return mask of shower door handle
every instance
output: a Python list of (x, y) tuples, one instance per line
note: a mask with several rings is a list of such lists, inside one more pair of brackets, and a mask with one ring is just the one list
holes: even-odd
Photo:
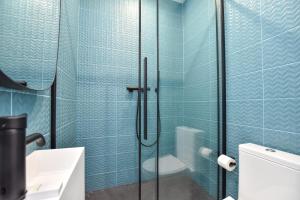
[(147, 91), (148, 86), (147, 79), (148, 79), (147, 74), (148, 62), (147, 64), (148, 60), (146, 56), (144, 59), (144, 90), (143, 88), (144, 94), (144, 139), (147, 140), (148, 138), (148, 126), (147, 122), (148, 114), (148, 104), (147, 106), (148, 100), (148, 89)]

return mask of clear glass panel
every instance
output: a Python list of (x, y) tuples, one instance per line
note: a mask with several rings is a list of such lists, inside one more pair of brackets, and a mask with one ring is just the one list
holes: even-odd
[(217, 61), (215, 0), (160, 0), (159, 11), (159, 26), (160, 74), (160, 99), (161, 109), (162, 131), (159, 149), (160, 149), (160, 156), (159, 160), (160, 166), (160, 200), (171, 200), (178, 199), (182, 200), (217, 199), (218, 191), (218, 168), (217, 164), (218, 140), (218, 100)]
[(148, 138), (144, 139), (145, 130), (144, 129), (145, 122), (144, 119), (144, 111), (145, 113), (144, 104), (144, 93), (142, 93), (142, 101), (141, 105), (142, 109), (141, 115), (142, 119), (142, 123), (141, 140), (143, 144), (141, 148), (141, 161), (142, 165), (141, 170), (141, 177), (142, 181), (141, 188), (141, 200), (153, 200), (156, 198), (157, 182), (157, 172), (156, 168), (157, 160), (157, 101), (157, 95), (155, 89), (157, 86), (157, 0), (142, 0), (141, 3), (141, 67), (142, 87), (144, 87), (144, 82), (146, 77), (145, 72), (145, 64), (147, 61), (147, 81), (149, 89), (147, 99), (147, 105), (148, 109), (147, 118), (147, 130)]

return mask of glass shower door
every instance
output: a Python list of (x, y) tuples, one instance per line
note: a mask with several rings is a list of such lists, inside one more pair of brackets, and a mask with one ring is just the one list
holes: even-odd
[(218, 124), (218, 106), (217, 43), (216, 29), (217, 25), (215, 4), (215, 0), (159, 0), (159, 46), (160, 78), (161, 135), (159, 145), (159, 164), (160, 168), (159, 179), (159, 200), (172, 200), (176, 199), (185, 200), (210, 200), (217, 199), (218, 195), (218, 167), (217, 162), (219, 137)]
[(219, 192), (219, 180), (217, 160), (219, 149), (219, 118), (218, 79), (216, 6), (214, 0), (140, 0), (140, 67), (139, 82), (140, 88), (138, 125), (140, 138), (140, 199), (147, 200), (153, 200), (157, 199), (164, 200), (213, 200), (218, 198)]
[(139, 79), (139, 84), (142, 89), (139, 94), (139, 115), (138, 120), (140, 124), (139, 128), (140, 138), (139, 146), (140, 150), (140, 200), (153, 200), (158, 199), (158, 173), (157, 169), (158, 163), (157, 157), (158, 157), (158, 147), (159, 142), (158, 135), (158, 108), (157, 104), (158, 94), (158, 59), (157, 20), (157, 11), (158, 7), (157, 0), (140, 0), (140, 55), (139, 72), (140, 70)]

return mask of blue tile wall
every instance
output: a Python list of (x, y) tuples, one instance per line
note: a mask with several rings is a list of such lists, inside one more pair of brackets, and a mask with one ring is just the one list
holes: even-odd
[[(182, 15), (183, 8), (181, 4), (168, 0), (160, 0), (160, 9), (159, 7), (160, 17), (159, 25), (160, 29), (159, 38), (160, 46), (159, 44), (160, 52), (160, 103), (161, 125), (161, 133), (159, 147), (161, 156), (171, 154), (176, 156), (176, 126), (183, 126), (183, 120), (184, 108), (183, 101), (184, 97), (183, 88), (183, 71), (184, 73), (183, 66), (183, 20)], [(160, 187), (166, 187), (163, 185), (168, 183), (161, 183)]]
[(212, 196), (216, 198), (218, 182), (217, 173), (218, 168), (216, 163), (217, 153), (218, 130), (217, 127), (218, 122), (217, 113), (218, 113), (217, 106), (218, 105), (217, 92), (216, 35), (216, 28), (215, 8), (214, 1), (202, 0), (187, 0), (183, 6), (183, 27), (184, 33), (183, 37), (184, 61), (184, 82), (183, 86), (184, 96), (184, 125), (190, 127), (202, 130), (203, 132), (196, 142), (198, 144), (194, 148), (200, 149), (204, 147), (209, 148), (213, 151), (212, 155), (208, 159), (197, 155), (192, 155), (196, 157), (196, 163), (195, 172), (192, 174), (192, 178), (206, 190)]
[[(60, 42), (60, 48), (58, 64), (58, 75), (57, 79), (58, 83), (57, 90), (58, 90), (57, 99), (57, 139), (58, 147), (65, 147), (74, 146), (76, 141), (75, 132), (75, 122), (76, 90), (75, 91), (76, 82), (77, 50), (78, 16), (79, 1), (75, 0), (68, 0), (63, 1), (62, 14), (62, 25)], [(41, 92), (22, 92), (0, 88), (0, 100), (1, 104), (0, 109), (0, 115), (16, 115), (24, 113), (28, 113), (28, 126), (27, 133), (41, 132), (46, 137), (47, 143), (44, 148), (50, 148), (50, 90), (46, 90)], [(53, 1), (49, 6), (49, 10), (39, 10), (39, 12), (49, 12), (52, 8), (53, 12), (58, 12), (59, 7), (54, 3), (59, 1)], [(39, 148), (34, 144), (28, 146), (27, 153), (29, 153)], [(36, 36), (32, 35), (34, 40)], [(23, 9), (20, 6), (20, 11)]]
[[(238, 145), (242, 143), (246, 143), (250, 142), (263, 145), (296, 154), (300, 154), (300, 145), (299, 86), (300, 60), (299, 37), (300, 33), (299, 2), (295, 0), (288, 1), (278, 0), (225, 0), (226, 53), (227, 67), (227, 88), (228, 98), (227, 102), (228, 132), (227, 140), (228, 150), (228, 154), (238, 158)], [(227, 174), (227, 193), (237, 198), (238, 192), (238, 171)]]
[(77, 64), (78, 44), (79, 36), (78, 32), (79, 28), (79, 12), (80, 0), (62, 0), (62, 12), (61, 21), (60, 38), (59, 51), (57, 71), (58, 72), (57, 79), (57, 114), (56, 118), (57, 128), (57, 147), (60, 148), (72, 147), (76, 146), (76, 98), (77, 98), (76, 94)]
[(83, 0), (80, 3), (80, 10), (78, 52), (77, 92), (76, 111), (76, 136), (78, 146), (84, 146), (86, 149), (86, 189), (90, 191), (113, 187), (113, 186), (132, 183), (137, 180), (137, 141), (135, 135), (136, 94), (129, 94), (125, 88), (129, 85), (137, 85), (138, 47), (138, 23), (137, 0), (131, 0), (114, 1), (96, 0), (87, 1)]

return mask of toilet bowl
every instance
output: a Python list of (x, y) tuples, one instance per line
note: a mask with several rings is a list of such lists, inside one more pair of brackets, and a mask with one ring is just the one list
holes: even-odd
[[(186, 164), (182, 162), (178, 159), (172, 155), (168, 154), (170, 155), (166, 155), (159, 158), (159, 175), (161, 176), (165, 176), (179, 173), (184, 172), (187, 168)], [(146, 172), (151, 173), (155, 173), (156, 171), (156, 159), (154, 158), (150, 158), (143, 163), (143, 168)]]
[[(196, 143), (199, 138), (197, 137), (204, 131), (197, 129), (193, 128), (184, 126), (176, 127), (176, 142), (175, 140), (176, 148), (176, 156), (169, 154), (159, 157), (159, 174), (162, 176), (167, 175), (171, 175), (179, 173), (193, 172), (195, 168), (196, 162), (196, 155), (199, 154), (199, 151)], [(156, 172), (156, 163), (155, 165), (156, 158), (150, 158), (143, 162), (142, 166), (145, 172), (152, 174)], [(210, 154), (204, 148), (202, 153)]]

